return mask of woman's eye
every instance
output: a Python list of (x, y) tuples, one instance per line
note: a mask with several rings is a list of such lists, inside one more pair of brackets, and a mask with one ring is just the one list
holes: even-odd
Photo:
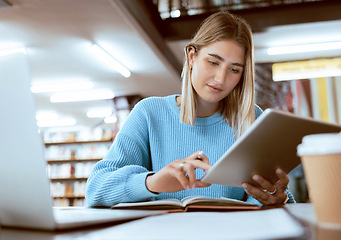
[(220, 64), (217, 62), (212, 61), (208, 61), (210, 64), (216, 66)]
[(234, 73), (239, 73), (240, 72), (239, 69), (234, 68), (230, 68), (230, 71)]

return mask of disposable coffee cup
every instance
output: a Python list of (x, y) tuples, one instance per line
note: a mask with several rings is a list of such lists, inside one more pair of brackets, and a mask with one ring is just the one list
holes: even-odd
[(330, 133), (328, 134), (314, 134), (303, 137), (302, 142), (297, 148), (297, 153), (300, 157), (303, 165), (303, 169), (307, 184), (310, 199), (313, 205), (317, 219), (318, 224), (324, 227), (341, 228), (341, 133)]

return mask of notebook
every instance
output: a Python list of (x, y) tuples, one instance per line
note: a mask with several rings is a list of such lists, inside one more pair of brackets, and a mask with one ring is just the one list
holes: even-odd
[(341, 125), (333, 124), (311, 118), (301, 117), (294, 114), (278, 110), (271, 109), (267, 109), (257, 119), (243, 136), (238, 139), (232, 147), (225, 152), (221, 157), (203, 177), (202, 182), (226, 185), (241, 187), (242, 182), (247, 182), (257, 186), (257, 183), (252, 180), (253, 174), (259, 174), (274, 183), (278, 180), (275, 170), (281, 167), (287, 174), (301, 163), (300, 159), (297, 155), (297, 147), (301, 142), (303, 136), (311, 134), (337, 132), (341, 132)]
[(96, 209), (88, 208), (54, 208), (50, 191), (50, 184), (47, 174), (47, 164), (44, 158), (44, 146), (36, 124), (35, 115), (34, 98), (30, 91), (30, 82), (28, 64), (25, 55), (19, 53), (0, 57), (0, 170), (0, 225), (4, 226), (26, 228), (43, 229), (47, 230), (66, 229), (139, 218), (158, 214), (162, 213), (156, 211), (128, 210)]

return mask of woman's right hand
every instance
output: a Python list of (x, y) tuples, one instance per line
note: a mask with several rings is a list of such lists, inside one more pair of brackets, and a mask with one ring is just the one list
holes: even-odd
[[(207, 187), (211, 185), (211, 184), (201, 182), (201, 180), (196, 178), (195, 169), (199, 168), (205, 171), (209, 170), (212, 166), (209, 162), (208, 158), (203, 154), (201, 156), (202, 151), (197, 151), (188, 157), (184, 159), (178, 159), (169, 164), (154, 174), (147, 177), (146, 182), (146, 186), (150, 191), (159, 193), (162, 192), (175, 192), (186, 189), (187, 190), (196, 188), (201, 187)], [(199, 160), (198, 155), (200, 158)]]

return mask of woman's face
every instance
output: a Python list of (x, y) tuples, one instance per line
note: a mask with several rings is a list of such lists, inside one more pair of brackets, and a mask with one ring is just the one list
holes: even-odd
[(244, 68), (245, 64), (244, 60), (245, 52), (244, 48), (239, 45), (235, 42), (231, 40), (221, 40), (202, 48), (196, 56), (194, 47), (191, 48), (188, 53), (188, 57), (189, 63), (192, 68), (192, 84), (194, 89), (198, 95), (198, 100), (199, 107), (208, 107), (217, 109), (218, 103), (228, 95), (240, 81)]

